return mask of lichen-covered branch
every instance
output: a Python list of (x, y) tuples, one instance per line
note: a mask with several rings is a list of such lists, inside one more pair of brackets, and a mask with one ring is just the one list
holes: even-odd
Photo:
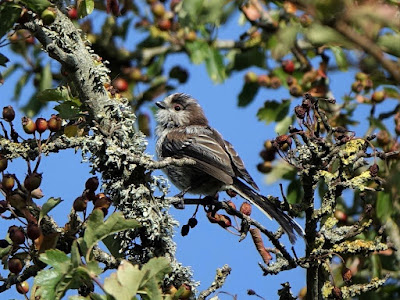
[(225, 265), (221, 268), (217, 269), (215, 278), (213, 282), (210, 287), (203, 291), (199, 294), (198, 300), (203, 300), (207, 297), (213, 293), (218, 289), (222, 287), (231, 271), (231, 268), (227, 265)]

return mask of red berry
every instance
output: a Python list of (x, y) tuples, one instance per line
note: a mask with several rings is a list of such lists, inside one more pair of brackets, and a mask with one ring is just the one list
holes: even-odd
[(15, 116), (15, 112), (12, 106), (9, 105), (9, 106), (4, 107), (3, 110), (2, 115), (4, 120), (8, 122), (12, 122), (14, 120)]
[(61, 128), (62, 124), (62, 120), (59, 116), (55, 115), (52, 115), (50, 119), (48, 121), (48, 127), (51, 132), (58, 132)]
[(33, 123), (33, 120), (27, 117), (23, 117), (22, 120), (22, 124), (24, 131), (28, 134), (32, 134), (34, 133), (36, 129), (36, 125), (34, 121)]
[(252, 209), (251, 204), (250, 204), (247, 202), (243, 202), (240, 208), (240, 212), (241, 212), (245, 215), (250, 216), (252, 211)]
[(37, 224), (33, 223), (29, 223), (27, 227), (27, 234), (28, 238), (32, 240), (33, 241), (40, 237), (41, 233), (41, 229), (40, 228)]
[(13, 258), (8, 261), (8, 267), (9, 271), (15, 274), (19, 274), (21, 271), (23, 267), (22, 265), (22, 261), (20, 259), (16, 258)]
[(29, 291), (29, 283), (26, 281), (21, 282), (23, 283), (18, 283), (16, 284), (16, 288), (18, 292), (18, 293), (23, 294), (27, 294)]
[(40, 186), (42, 179), (42, 175), (38, 173), (34, 172), (33, 174), (27, 175), (24, 181), (24, 186), (28, 191), (32, 191), (36, 189)]
[(85, 186), (85, 188), (90, 191), (96, 191), (96, 189), (97, 189), (99, 185), (99, 181), (97, 177), (95, 176), (90, 178), (86, 181)]
[(4, 156), (0, 154), (0, 172), (2, 172), (6, 169), (8, 165), (8, 161), (7, 159), (3, 157)]
[(285, 72), (289, 74), (292, 74), (294, 72), (295, 68), (294, 62), (291, 60), (284, 60), (282, 63), (282, 67)]
[(171, 29), (171, 25), (172, 25), (170, 20), (168, 19), (163, 19), (165, 18), (158, 20), (157, 25), (157, 26), (160, 30), (167, 31)]
[(83, 211), (86, 210), (87, 206), (88, 199), (83, 197), (77, 197), (74, 202), (73, 205), (73, 209), (77, 212)]
[(68, 16), (71, 20), (75, 20), (78, 19), (78, 15), (77, 10), (75, 7), (72, 7), (68, 12)]
[(23, 244), (25, 241), (25, 235), (21, 228), (16, 226), (11, 226), (8, 231), (9, 232), (9, 236), (14, 245), (18, 245)]
[(4, 174), (2, 180), (2, 188), (8, 191), (12, 190), (14, 186), (15, 182), (15, 180), (14, 175), (10, 174)]
[(41, 133), (40, 134), (44, 132), (48, 129), (48, 123), (46, 119), (42, 118), (37, 118), (35, 124), (36, 124), (36, 128), (37, 132)]
[(114, 80), (112, 85), (121, 92), (123, 92), (127, 90), (128, 88), (128, 83), (125, 79), (121, 78), (118, 78)]

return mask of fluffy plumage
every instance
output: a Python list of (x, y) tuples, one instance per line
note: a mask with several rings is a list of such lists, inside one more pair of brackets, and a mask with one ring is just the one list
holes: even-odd
[(255, 182), (247, 171), (242, 160), (229, 142), (225, 141), (219, 132), (210, 127), (202, 109), (196, 100), (187, 94), (176, 93), (167, 97), (161, 102), (156, 103), (159, 108), (157, 116), (158, 125), (156, 131), (157, 138), (156, 148), (157, 156), (161, 159), (168, 157), (180, 158), (187, 157), (196, 161), (196, 165), (184, 166), (168, 166), (164, 170), (174, 185), (180, 189), (183, 194), (187, 193), (214, 196), (220, 191), (231, 189), (235, 191), (243, 198), (251, 202), (267, 215), (275, 219), (289, 236), (290, 241), (294, 243), (296, 239), (296, 233), (303, 237), (304, 231), (296, 222), (262, 195), (258, 193), (259, 189)]

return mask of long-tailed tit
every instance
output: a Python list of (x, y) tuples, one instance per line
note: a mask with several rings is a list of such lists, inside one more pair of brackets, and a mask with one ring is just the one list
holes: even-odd
[(160, 108), (156, 116), (158, 124), (156, 130), (157, 139), (156, 150), (159, 160), (169, 157), (178, 158), (189, 158), (195, 161), (195, 165), (179, 166), (167, 166), (164, 171), (175, 186), (181, 190), (181, 197), (186, 193), (214, 196), (220, 191), (232, 190), (258, 207), (263, 212), (277, 221), (288, 235), (292, 244), (296, 241), (296, 233), (304, 237), (304, 232), (300, 225), (267, 198), (258, 193), (259, 189), (246, 169), (242, 160), (229, 142), (225, 141), (218, 131), (210, 127), (202, 109), (196, 100), (187, 94), (177, 93), (167, 97), (161, 102), (155, 104)]

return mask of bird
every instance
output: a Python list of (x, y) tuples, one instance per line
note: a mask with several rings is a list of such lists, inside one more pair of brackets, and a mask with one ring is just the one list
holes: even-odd
[(246, 169), (242, 160), (231, 143), (223, 139), (222, 135), (215, 129), (211, 127), (198, 101), (188, 94), (182, 93), (175, 93), (168, 96), (162, 101), (155, 102), (158, 109), (156, 116), (157, 125), (156, 130), (156, 154), (159, 160), (170, 158), (190, 158), (195, 164), (182, 166), (168, 165), (163, 170), (171, 182), (181, 191), (177, 196), (182, 198), (187, 193), (208, 196), (216, 196), (218, 192), (232, 190), (244, 199), (249, 201), (269, 217), (275, 219), (287, 234), (291, 243), (295, 243), (297, 235), (304, 238), (304, 232), (301, 226), (274, 203), (260, 193), (257, 185)]

